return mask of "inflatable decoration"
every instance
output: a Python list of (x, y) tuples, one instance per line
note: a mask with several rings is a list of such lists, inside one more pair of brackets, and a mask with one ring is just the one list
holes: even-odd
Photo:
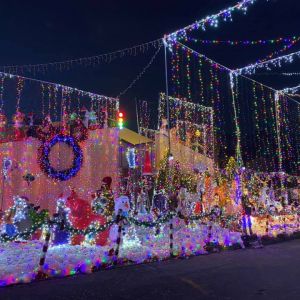
[[(72, 194), (68, 197), (66, 202), (66, 206), (69, 210), (69, 219), (71, 224), (75, 229), (84, 230), (93, 224), (97, 223), (100, 225), (104, 225), (106, 221), (106, 218), (100, 215), (97, 215), (93, 213), (91, 205), (85, 200), (79, 198), (76, 193), (72, 190)], [(109, 228), (102, 232), (96, 233), (94, 237), (96, 244), (102, 246), (106, 244), (109, 233)], [(81, 244), (85, 240), (85, 236), (79, 234), (75, 234), (72, 238), (72, 244), (75, 245)]]
[(122, 216), (127, 217), (130, 209), (130, 205), (129, 198), (126, 196), (121, 196), (115, 200), (115, 208), (114, 206), (115, 215), (119, 215), (118, 214), (120, 210)]
[(62, 196), (64, 195), (60, 195), (59, 199), (57, 200), (56, 209), (56, 213), (54, 214), (54, 218), (55, 224), (53, 238), (52, 240), (53, 244), (57, 245), (66, 244), (68, 243), (70, 238), (70, 233), (64, 228), (68, 225), (70, 225), (68, 220), (69, 210), (66, 206), (66, 199)]

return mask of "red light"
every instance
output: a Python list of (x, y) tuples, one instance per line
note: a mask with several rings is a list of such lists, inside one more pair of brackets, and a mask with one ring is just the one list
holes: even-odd
[(122, 118), (123, 117), (123, 113), (121, 112), (119, 112), (119, 118)]

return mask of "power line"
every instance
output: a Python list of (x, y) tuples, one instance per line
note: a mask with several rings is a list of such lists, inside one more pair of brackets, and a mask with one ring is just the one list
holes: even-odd
[(125, 94), (126, 94), (128, 90), (129, 90), (135, 85), (137, 81), (139, 81), (152, 64), (160, 51), (163, 44), (160, 44), (158, 49), (157, 49), (155, 53), (152, 57), (149, 62), (143, 69), (129, 85), (127, 88), (125, 88), (122, 92), (121, 91), (117, 97), (118, 98), (119, 98)]

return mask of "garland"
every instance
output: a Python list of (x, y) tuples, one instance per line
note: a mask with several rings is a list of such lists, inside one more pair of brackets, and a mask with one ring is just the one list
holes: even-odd
[[(110, 227), (110, 226), (116, 222), (116, 220), (113, 220), (108, 222), (103, 225), (96, 225), (95, 227), (91, 225), (86, 229), (83, 230), (75, 228), (71, 226), (66, 226), (65, 225), (64, 230), (67, 231), (73, 235), (83, 235), (85, 236), (91, 234), (96, 234), (104, 231)], [(55, 224), (59, 225), (59, 223), (52, 223)]]
[(10, 235), (4, 234), (0, 235), (0, 242), (13, 242), (13, 241), (21, 239), (21, 240), (25, 240), (29, 239), (29, 237), (33, 235), (37, 230), (42, 228), (43, 226), (47, 224), (48, 223), (39, 222), (34, 224), (33, 224), (29, 230), (23, 232), (13, 236), (8, 236)]
[[(46, 141), (42, 146), (40, 150), (40, 166), (44, 173), (48, 175), (50, 178), (61, 181), (66, 181), (75, 176), (79, 171), (81, 167), (83, 160), (83, 154), (81, 149), (79, 145), (73, 137), (61, 135), (60, 134), (53, 137), (50, 141)], [(73, 164), (71, 168), (65, 170), (59, 171), (53, 168), (50, 163), (49, 157), (51, 149), (55, 145), (60, 142), (60, 143), (64, 143), (71, 147), (73, 151), (74, 155)]]
[[(193, 215), (189, 217), (186, 217), (180, 213), (170, 212), (154, 221), (140, 221), (132, 217), (127, 217), (121, 218), (127, 221), (131, 224), (141, 227), (149, 228), (153, 228), (169, 222), (173, 217), (177, 217), (187, 222), (190, 221), (198, 221), (208, 217), (212, 217), (212, 213), (203, 213), (199, 215)], [(60, 225), (60, 222), (50, 221), (40, 221), (33, 224), (30, 230), (28, 230), (11, 237), (6, 234), (2, 234), (0, 237), (0, 242), (12, 242), (19, 239), (23, 239), (26, 240), (38, 230), (47, 225), (51, 227), (55, 225)], [(71, 226), (65, 226), (63, 230), (75, 235), (83, 235), (96, 234), (104, 231), (108, 228), (115, 223), (118, 223), (119, 219), (115, 219), (108, 222), (103, 225), (94, 224), (83, 230), (77, 229)], [(226, 216), (220, 216), (220, 223), (224, 223), (224, 227), (228, 227), (232, 222), (239, 220), (239, 215), (228, 215)], [(273, 217), (283, 215), (277, 213), (269, 212), (266, 210), (262, 210), (257, 213), (252, 217), (259, 216), (266, 216), (266, 213)], [(294, 213), (289, 213), (296, 217), (300, 212), (296, 212)]]
[(135, 224), (133, 225), (140, 226), (150, 228), (157, 227), (155, 226), (161, 225), (168, 222), (174, 217), (176, 216), (176, 213), (172, 212), (170, 212), (165, 215), (159, 218), (157, 221), (153, 222), (145, 221), (141, 221), (137, 220), (132, 217), (128, 217), (127, 219), (130, 224)]

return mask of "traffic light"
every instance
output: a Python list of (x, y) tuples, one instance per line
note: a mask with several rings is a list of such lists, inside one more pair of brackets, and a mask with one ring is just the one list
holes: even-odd
[(118, 126), (121, 130), (122, 128), (123, 130), (124, 122), (123, 116), (124, 116), (122, 112), (119, 112), (118, 117)]

